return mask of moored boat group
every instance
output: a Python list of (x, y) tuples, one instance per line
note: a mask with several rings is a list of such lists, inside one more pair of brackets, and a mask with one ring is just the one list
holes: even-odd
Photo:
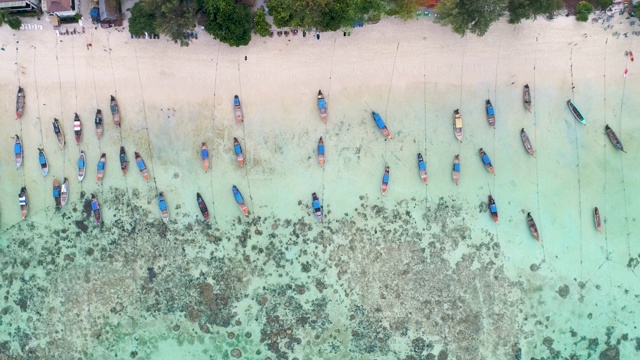
[[(63, 208), (68, 200), (69, 183), (66, 176), (61, 185), (58, 179), (53, 177), (53, 196), (57, 208)], [(453, 128), (456, 139), (462, 143), (464, 136), (463, 118), (459, 108), (453, 111)], [(377, 127), (387, 140), (393, 139), (391, 132), (380, 114), (372, 110), (371, 114)], [(237, 186), (232, 185), (231, 190), (239, 209), (245, 216), (249, 216), (249, 209), (244, 198)], [(14, 145), (16, 167), (20, 168), (23, 163), (24, 145), (20, 137), (16, 134)], [(424, 184), (428, 183), (427, 163), (421, 153), (417, 153), (417, 168), (420, 178)], [(55, 118), (52, 123), (53, 132), (61, 149), (65, 148), (65, 136), (59, 120)], [(73, 119), (73, 130), (76, 143), (81, 144), (84, 127), (79, 116), (76, 112)], [(167, 223), (169, 216), (169, 210), (164, 192), (158, 192), (157, 199), (162, 219)], [(490, 99), (486, 99), (485, 106), (487, 122), (493, 129), (496, 125), (496, 111)], [(317, 95), (317, 105), (321, 120), (327, 123), (327, 103), (320, 89)], [(245, 163), (243, 149), (237, 137), (233, 137), (233, 149), (237, 163), (241, 168)], [(134, 152), (136, 166), (147, 183), (150, 177), (146, 164), (139, 152)], [(312, 192), (311, 210), (319, 221), (323, 219), (322, 206), (316, 192)], [(25, 103), (24, 90), (19, 86), (16, 101), (16, 115), (19, 120), (23, 116)], [(119, 128), (121, 121), (119, 107), (114, 96), (110, 96), (110, 109), (114, 124)], [(82, 182), (86, 171), (86, 156), (83, 150), (79, 152), (77, 171), (78, 182)], [(233, 110), (237, 124), (243, 124), (244, 116), (239, 96), (235, 95), (233, 101)], [(107, 158), (107, 153), (102, 153), (97, 164), (97, 183), (101, 183), (105, 175)], [(21, 214), (23, 219), (27, 216), (28, 204), (26, 187), (22, 187), (18, 196)], [(386, 195), (390, 187), (390, 167), (387, 163), (384, 168), (381, 184), (382, 196)], [(317, 160), (321, 168), (326, 164), (324, 139), (320, 135), (317, 145)], [(49, 166), (48, 161), (43, 148), (38, 148), (38, 159), (42, 175), (47, 177)], [(460, 155), (454, 155), (452, 172), (454, 183), (458, 186), (461, 176)], [(535, 152), (532, 143), (524, 128), (521, 128), (520, 135), (525, 150), (534, 158)], [(496, 171), (486, 151), (480, 147), (479, 154), (484, 166), (492, 175), (496, 176)], [(96, 137), (100, 139), (104, 131), (102, 110), (97, 109), (94, 119), (96, 130)], [(567, 100), (567, 105), (572, 115), (582, 124), (587, 124), (586, 118), (571, 100)], [(607, 123), (605, 133), (616, 148), (625, 152), (620, 139)], [(205, 174), (210, 168), (209, 151), (204, 141), (199, 147)], [(523, 103), (528, 112), (532, 112), (532, 99), (530, 87), (526, 84), (523, 89)], [(489, 194), (487, 206), (492, 219), (498, 223), (498, 210), (495, 199)], [(125, 147), (120, 146), (119, 157), (122, 173), (126, 176), (128, 168), (128, 159)], [(209, 220), (209, 212), (205, 201), (201, 194), (197, 192), (196, 199), (199, 208), (205, 220)], [(100, 205), (95, 194), (91, 194), (91, 204), (95, 219), (100, 224), (101, 220)], [(539, 232), (531, 213), (527, 213), (527, 223), (534, 238), (540, 242)], [(600, 212), (596, 206), (594, 213), (596, 228), (601, 231)]]

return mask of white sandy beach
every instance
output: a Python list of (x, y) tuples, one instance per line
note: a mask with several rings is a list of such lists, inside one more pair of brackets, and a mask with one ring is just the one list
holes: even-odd
[[(180, 342), (177, 353), (200, 359), (238, 347), (250, 358), (264, 358), (270, 354), (260, 340), (254, 299), (273, 284), (311, 284), (314, 274), (332, 284), (324, 295), (309, 290), (306, 296), (327, 296), (330, 325), (317, 339), (307, 327), (298, 334), (304, 343), (289, 354), (301, 359), (324, 358), (385, 358), (394, 359), (407, 357), (413, 335), (423, 337), (454, 359), (512, 359), (511, 344), (520, 344), (524, 358), (541, 358), (560, 352), (564, 357), (594, 358), (628, 334), (617, 346), (623, 360), (637, 357), (637, 264), (640, 254), (638, 214), (640, 177), (637, 123), (640, 63), (631, 63), (623, 53), (638, 44), (637, 36), (614, 38), (612, 31), (633, 31), (627, 20), (608, 31), (564, 17), (551, 21), (539, 20), (514, 26), (499, 22), (483, 38), (458, 36), (424, 18), (406, 23), (392, 19), (354, 30), (348, 38), (339, 33), (323, 33), (320, 40), (310, 37), (254, 38), (248, 47), (228, 48), (203, 33), (186, 49), (164, 40), (130, 40), (128, 32), (88, 28), (84, 35), (56, 36), (55, 31), (1, 31), (0, 110), (2, 114), (0, 168), (4, 191), (0, 193), (0, 242), (8, 297), (0, 305), (15, 308), (3, 317), (0, 341), (14, 341), (13, 353), (19, 353), (19, 345), (8, 335), (18, 324), (30, 328), (16, 302), (23, 285), (17, 278), (48, 282), (48, 295), (34, 294), (35, 299), (51, 298), (60, 314), (51, 316), (73, 341), (51, 347), (49, 355), (63, 352), (89, 358), (102, 358), (117, 351), (127, 356), (133, 344), (88, 337), (97, 324), (123, 324), (123, 333), (147, 338), (148, 346), (136, 349), (142, 358), (172, 358), (169, 348)], [(207, 259), (261, 258), (249, 248), (276, 245), (292, 265), (281, 268), (268, 261), (243, 281), (244, 297), (235, 304), (238, 320), (254, 337), (229, 345), (224, 327), (210, 327), (214, 335), (206, 336), (182, 314), (145, 317), (149, 301), (140, 294), (139, 285), (147, 275), (146, 264), (109, 268), (110, 259), (84, 256), (88, 245), (111, 255), (110, 245), (135, 243), (131, 258), (149, 250), (157, 267), (169, 270), (172, 259), (180, 259), (190, 277), (214, 267)], [(433, 240), (447, 251), (441, 257), (453, 275), (462, 270), (466, 256), (479, 256), (464, 274), (479, 274), (443, 307), (477, 309), (476, 327), (463, 327), (464, 318), (422, 315), (438, 308), (429, 297), (457, 291), (443, 279), (423, 278), (433, 256)], [(161, 226), (155, 194), (163, 190), (172, 214), (166, 237), (105, 237), (111, 226), (135, 227), (138, 222)], [(363, 353), (348, 319), (355, 305), (392, 335), (374, 351)], [(450, 219), (452, 229), (466, 229), (470, 235), (455, 243), (439, 236), (432, 211), (442, 198), (452, 208), (462, 209)], [(95, 193), (101, 201), (104, 226), (99, 230), (91, 218), (88, 234), (79, 233), (73, 222), (83, 219), (80, 192)], [(202, 224), (194, 195), (200, 191), (208, 204), (213, 228), (205, 228), (187, 244), (176, 243), (187, 224)], [(296, 237), (274, 230), (271, 223), (306, 221), (312, 228), (308, 242), (292, 245)], [(53, 177), (70, 179), (70, 204), (56, 213), (51, 193)], [(241, 189), (251, 212), (243, 227), (237, 227), (239, 212), (230, 190), (233, 183)], [(46, 258), (44, 251), (54, 251), (58, 267), (18, 266), (20, 257)], [(326, 220), (319, 225), (310, 213), (310, 194), (316, 191), (323, 202)], [(244, 229), (250, 234), (249, 246), (242, 249), (232, 237), (212, 246), (211, 237), (239, 233)], [(12, 153), (14, 133), (23, 139), (25, 165), (16, 171)], [(29, 217), (21, 224), (17, 194), (24, 183), (29, 191)], [(452, 131), (452, 111), (459, 108), (464, 118), (464, 140), (459, 144)], [(371, 119), (371, 109), (381, 114), (395, 138), (386, 142)], [(145, 184), (133, 162), (133, 151), (142, 153), (153, 179)], [(75, 179), (78, 148), (87, 153), (87, 174), (82, 185)], [(320, 120), (315, 99), (318, 88), (323, 90), (329, 107), (327, 125)], [(108, 106), (112, 93), (121, 105), (122, 129), (115, 129)], [(51, 125), (54, 116), (62, 122), (67, 141), (64, 151), (59, 149)], [(17, 86), (25, 88), (26, 107), (22, 120), (14, 119)], [(615, 150), (603, 131), (609, 123), (624, 143), (627, 154)], [(483, 204), (491, 192), (500, 211), (499, 225), (493, 224)], [(532, 212), (541, 233), (542, 247), (532, 238), (526, 224), (526, 212)], [(588, 120), (586, 127), (574, 120), (564, 102), (572, 98)], [(44, 180), (38, 170), (37, 147), (46, 149), (50, 173)], [(80, 147), (73, 140), (72, 119), (77, 111), (85, 129)], [(419, 179), (416, 153), (424, 154), (430, 181), (426, 188)], [(315, 150), (318, 137), (324, 136), (327, 160), (323, 170), (317, 165)], [(211, 156), (211, 171), (203, 173), (198, 144), (207, 142)], [(246, 165), (240, 169), (233, 154), (233, 137), (239, 138), (245, 151)], [(528, 82), (533, 92), (533, 113), (527, 113), (522, 104), (522, 86)], [(391, 166), (390, 191), (382, 198), (379, 183), (385, 163)], [(477, 149), (485, 148), (497, 170), (494, 178), (483, 168)], [(119, 172), (118, 149), (123, 143), (131, 162), (126, 177)], [(97, 141), (93, 119), (97, 107), (104, 112), (105, 134)], [(496, 109), (496, 130), (488, 125), (483, 104), (489, 97)], [(95, 183), (97, 159), (107, 152), (106, 174), (100, 186)], [(104, 285), (84, 285), (81, 274), (99, 269)], [(537, 153), (534, 159), (525, 152), (518, 133), (525, 128)], [(239, 94), (246, 122), (236, 125), (231, 102)], [(451, 180), (452, 159), (461, 155), (462, 176), (458, 187)], [(110, 305), (122, 301), (131, 320), (114, 320)], [(594, 230), (592, 211), (598, 205), (604, 217), (604, 234)], [(54, 337), (37, 337), (50, 330), (31, 329), (33, 346), (43, 346)], [(350, 222), (349, 229), (376, 229), (375, 235), (345, 235), (344, 224)], [(178, 321), (191, 332), (175, 336), (170, 327)], [(381, 206), (390, 219), (376, 221), (374, 206)], [(299, 270), (305, 261), (315, 264), (311, 275)], [(65, 253), (76, 253), (73, 266), (62, 260)], [(63, 305), (76, 296), (83, 309)], [(406, 323), (405, 336), (393, 328), (401, 320)], [(35, 301), (26, 311), (51, 308)], [(327, 247), (311, 236), (332, 237)], [(17, 247), (17, 238), (29, 238), (30, 246)], [(564, 298), (557, 291), (565, 283), (571, 291)], [(579, 338), (600, 339), (595, 348)], [(89, 296), (89, 286), (107, 290)], [(335, 352), (328, 351), (332, 335), (336, 338)], [(411, 236), (402, 234), (402, 226), (412, 226)], [(83, 325), (70, 330), (72, 316)], [(310, 307), (311, 300), (301, 298), (302, 307)], [(422, 230), (422, 239), (407, 241)], [(390, 287), (399, 295), (391, 302)], [(468, 334), (457, 333), (457, 322)], [(495, 244), (483, 253), (482, 244)]]

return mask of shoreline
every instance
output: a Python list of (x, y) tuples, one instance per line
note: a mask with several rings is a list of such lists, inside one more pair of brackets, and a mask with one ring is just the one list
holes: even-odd
[[(639, 250), (629, 239), (637, 225), (627, 219), (639, 206), (630, 196), (638, 181), (637, 155), (633, 153), (638, 128), (631, 120), (638, 109), (631, 96), (638, 91), (635, 71), (623, 53), (635, 43), (634, 37), (611, 42), (607, 32), (565, 18), (550, 22), (529, 22), (519, 25), (495, 24), (483, 38), (461, 38), (431, 21), (403, 23), (390, 19), (346, 37), (323, 33), (321, 40), (291, 38), (258, 39), (245, 48), (229, 48), (202, 34), (196, 44), (183, 49), (171, 43), (128, 39), (126, 33), (90, 29), (83, 36), (57, 37), (53, 34), (19, 33), (16, 54), (17, 66), (7, 60), (1, 64), (6, 84), (24, 83), (27, 107), (21, 121), (10, 120), (0, 136), (7, 139), (21, 130), (25, 157), (23, 168), (15, 173), (11, 151), (0, 153), (0, 166), (9, 190), (0, 195), (1, 247), (8, 268), (50, 289), (48, 297), (12, 281), (7, 330), (22, 323), (21, 313), (49, 308), (37, 300), (70, 301), (42, 330), (30, 330), (36, 340), (57, 321), (68, 326), (77, 325), (65, 346), (104, 355), (111, 352), (91, 336), (100, 313), (115, 324), (120, 312), (143, 319), (147, 329), (128, 322), (127, 330), (156, 344), (138, 352), (150, 357), (178, 338), (192, 345), (182, 348), (203, 351), (198, 343), (268, 352), (258, 336), (275, 313), (295, 327), (295, 336), (310, 342), (290, 354), (308, 354), (328, 350), (330, 335), (344, 339), (343, 353), (374, 347), (371, 357), (406, 355), (412, 339), (399, 335), (403, 321), (411, 334), (460, 359), (471, 349), (486, 359), (498, 353), (507, 356), (509, 342), (519, 344), (526, 356), (545, 356), (550, 349), (586, 355), (587, 349), (576, 349), (573, 338), (555, 336), (573, 331), (587, 338), (604, 338), (611, 312), (617, 315), (615, 334), (632, 333), (632, 324), (618, 324), (622, 318), (634, 318), (633, 293), (622, 291), (631, 278), (627, 267)], [(85, 130), (80, 148), (87, 152), (87, 175), (81, 187), (74, 177), (78, 150), (72, 139), (61, 152), (49, 124), (57, 116), (70, 140), (74, 111), (79, 113)], [(158, 268), (161, 301), (169, 301), (168, 288), (185, 289), (185, 293), (175, 293), (175, 313), (160, 305), (158, 326), (146, 312), (148, 300), (127, 295), (152, 286), (146, 278), (146, 267)], [(105, 226), (99, 229), (83, 218), (79, 192), (99, 192)], [(51, 176), (71, 178), (70, 202), (61, 214), (52, 212)], [(232, 312), (254, 337), (227, 343), (200, 330), (204, 324), (212, 333), (223, 334)], [(321, 314), (315, 328), (294, 325), (301, 316), (282, 307), (288, 301)], [(20, 223), (16, 196), (22, 182), (27, 184), (31, 206), (27, 222)], [(35, 144), (46, 146), (51, 173), (43, 180), (36, 171)], [(630, 153), (617, 154), (601, 130), (606, 122), (613, 126)], [(219, 312), (213, 310), (204, 284), (211, 284), (229, 294)], [(249, 206), (250, 219), (241, 219), (231, 192), (231, 183), (239, 186)], [(122, 119), (121, 133), (116, 132), (107, 107), (110, 94), (117, 95)], [(169, 206), (170, 224), (162, 228), (154, 194), (163, 190)], [(497, 199), (501, 225), (495, 225), (481, 206), (489, 192)], [(452, 110), (461, 108), (466, 136), (460, 145), (452, 132)], [(369, 106), (381, 114), (395, 138), (386, 142), (372, 121)], [(590, 120), (586, 127), (576, 123), (563, 102), (571, 97)], [(325, 209), (326, 221), (319, 225), (308, 207), (316, 190)], [(133, 151), (140, 151), (153, 178), (146, 185), (133, 162)], [(529, 234), (523, 216), (531, 210), (541, 232), (542, 248)], [(603, 213), (605, 236), (598, 235), (588, 214), (596, 202)], [(195, 192), (202, 192), (212, 217), (211, 225), (203, 224), (195, 200)], [(97, 106), (104, 112), (105, 133), (98, 143), (91, 120)], [(95, 165), (101, 152), (107, 152), (107, 171), (100, 187), (95, 186)], [(321, 122), (315, 101), (318, 88), (323, 90), (329, 108), (327, 125)], [(131, 163), (125, 178), (116, 167), (119, 144), (125, 145)], [(417, 174), (416, 152), (425, 155), (430, 183), (425, 188)], [(17, 266), (8, 260), (27, 257), (27, 250), (52, 265)], [(538, 156), (533, 160), (524, 150), (517, 133), (525, 126)], [(488, 152), (496, 169), (496, 177), (488, 175), (476, 153), (481, 146)], [(202, 170), (198, 145), (204, 140), (208, 144), (212, 167), (206, 175)], [(532, 86), (534, 113), (523, 110), (521, 89), (525, 82)], [(384, 199), (379, 192), (384, 164), (391, 164), (391, 188)], [(314, 159), (317, 137), (324, 137), (327, 159), (323, 170)], [(246, 166), (237, 167), (231, 143), (238, 136), (245, 151)], [(451, 180), (451, 161), (460, 153), (463, 175), (457, 188)], [(488, 96), (496, 109), (496, 130), (488, 126), (483, 103)], [(239, 94), (246, 122), (236, 126), (231, 100)], [(22, 312), (13, 294), (30, 293), (29, 304)], [(383, 324), (386, 340), (375, 346), (375, 325)], [(7, 86), (0, 97), (14, 100), (17, 86)], [(74, 220), (90, 223), (86, 235), (75, 229)], [(189, 330), (174, 336), (168, 330), (173, 322)], [(283, 282), (305, 286), (305, 293), (286, 289)], [(617, 304), (600, 302), (603, 293), (616, 295)], [(4, 29), (0, 33), (4, 45), (17, 39)], [(634, 352), (631, 341), (619, 344), (624, 355)], [(335, 293), (330, 296), (317, 289), (318, 280)], [(107, 336), (121, 353), (130, 347)], [(5, 100), (2, 112), (12, 114), (13, 101)], [(190, 322), (189, 309), (196, 309), (203, 317)], [(71, 302), (75, 291), (88, 296)], [(88, 268), (94, 281), (82, 282)], [(545, 337), (557, 337), (556, 342), (542, 344)], [(109, 312), (119, 302), (126, 310)], [(632, 68), (628, 77), (621, 76), (625, 67)], [(272, 300), (260, 307), (262, 295)], [(246, 277), (237, 280), (234, 267)], [(160, 50), (173, 56), (158, 57)], [(89, 247), (98, 254), (86, 256)]]

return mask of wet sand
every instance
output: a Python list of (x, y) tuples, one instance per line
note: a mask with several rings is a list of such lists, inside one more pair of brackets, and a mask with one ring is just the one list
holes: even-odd
[[(0, 196), (0, 216), (3, 288), (0, 354), (27, 354), (42, 358), (53, 356), (168, 358), (188, 353), (190, 358), (230, 358), (240, 350), (243, 358), (419, 358), (446, 353), (453, 359), (513, 359), (519, 347), (524, 358), (574, 354), (582, 358), (619, 351), (621, 359), (637, 355), (635, 270), (640, 260), (640, 246), (636, 244), (638, 202), (637, 103), (636, 65), (623, 55), (637, 39), (612, 37), (598, 26), (564, 18), (510, 26), (498, 23), (484, 38), (459, 37), (425, 19), (408, 23), (391, 20), (353, 31), (351, 37), (323, 33), (320, 40), (300, 37), (256, 39), (246, 48), (228, 48), (203, 35), (186, 49), (161, 40), (132, 40), (124, 33), (99, 28), (82, 35), (56, 37), (54, 32), (0, 32), (5, 51), (0, 66), (4, 86), (0, 91), (6, 124), (0, 131), (5, 150), (0, 155), (0, 168), (5, 190)], [(70, 201), (62, 211), (55, 211), (50, 187), (53, 176), (70, 179)], [(100, 198), (104, 225), (98, 228), (82, 209), (90, 192)], [(21, 135), (25, 149), (24, 166), (16, 172), (11, 149), (15, 133)], [(21, 222), (16, 196), (23, 183), (28, 187), (30, 208), (27, 220)], [(22, 121), (13, 120), (17, 85), (24, 87), (28, 103)], [(241, 216), (230, 190), (233, 183), (240, 188), (251, 211), (248, 219)], [(163, 225), (154, 195), (163, 190), (171, 212), (168, 226)], [(121, 109), (122, 129), (115, 128), (108, 108), (110, 94), (116, 95)], [(50, 124), (55, 116), (62, 122), (68, 145), (60, 151)], [(315, 101), (318, 88), (323, 90), (329, 107), (327, 125), (321, 122)], [(387, 141), (375, 126), (370, 110), (381, 113), (395, 139)], [(465, 135), (461, 144), (454, 138), (452, 110), (462, 111)], [(79, 148), (87, 153), (87, 173), (83, 184), (77, 184), (76, 165)], [(628, 152), (615, 151), (604, 132), (605, 123), (613, 126)], [(314, 190), (324, 205), (325, 221), (318, 224), (309, 207)], [(39, 174), (36, 147), (46, 149), (51, 170), (45, 179)], [(143, 155), (152, 178), (147, 184), (134, 166), (133, 151)], [(72, 122), (75, 111), (81, 116), (85, 132), (79, 147), (73, 139)], [(586, 127), (574, 120), (565, 103), (571, 97), (588, 119)], [(532, 212), (541, 233), (542, 246), (533, 239), (526, 225), (526, 212)], [(104, 111), (105, 135), (97, 141), (93, 119), (97, 107)], [(202, 140), (210, 147), (211, 170), (205, 174), (198, 153)], [(490, 193), (497, 199), (500, 224), (492, 223), (485, 204)], [(524, 151), (518, 132), (525, 127), (537, 153), (534, 159)], [(118, 148), (125, 145), (131, 162), (126, 177), (119, 171)], [(209, 224), (203, 222), (194, 196), (201, 192), (212, 216)], [(233, 137), (238, 137), (245, 151), (245, 166), (240, 169), (233, 154)], [(430, 185), (419, 180), (416, 153), (425, 155)], [(315, 151), (318, 137), (325, 137), (326, 167), (318, 167)], [(480, 146), (487, 151), (497, 172), (495, 177), (486, 172), (478, 154)], [(101, 185), (95, 184), (97, 159), (107, 152), (106, 173)], [(236, 93), (242, 102), (246, 122), (236, 125), (232, 106)], [(391, 167), (390, 191), (382, 197), (379, 184), (385, 164)], [(522, 103), (522, 86), (531, 85), (534, 111), (528, 114)], [(484, 104), (489, 97), (496, 110), (496, 130), (487, 124)], [(462, 173), (458, 187), (451, 179), (452, 159), (460, 153)], [(595, 231), (592, 214), (594, 205), (602, 210), (604, 235)], [(158, 272), (153, 284), (148, 277), (148, 266)]]

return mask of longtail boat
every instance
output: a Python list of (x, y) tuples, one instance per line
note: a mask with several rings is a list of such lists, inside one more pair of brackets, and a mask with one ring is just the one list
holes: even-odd
[(484, 164), (484, 165), (489, 172), (495, 176), (495, 171), (492, 165), (491, 161), (489, 157), (486, 153), (481, 147), (479, 151), (480, 152), (481, 158)]
[(423, 158), (421, 153), (418, 153), (417, 157), (419, 173), (422, 180), (426, 185), (428, 180), (427, 175), (427, 171), (426, 164)]
[(98, 139), (100, 139), (103, 133), (103, 116), (101, 110), (102, 109), (97, 109), (95, 116), (95, 120), (94, 120), (96, 127), (96, 134)]
[(238, 95), (235, 95), (234, 98), (234, 111), (237, 123), (240, 124), (243, 122), (243, 114), (241, 104)]
[(325, 160), (325, 149), (323, 139), (323, 137), (320, 137), (318, 142), (317, 149), (318, 162), (321, 167), (323, 167)]
[(490, 194), (488, 197), (488, 206), (490, 214), (494, 222), (498, 223), (498, 212), (496, 204), (494, 199)]
[(526, 150), (531, 156), (535, 157), (535, 153), (529, 138), (527, 134), (524, 129), (525, 128), (522, 128), (520, 133), (523, 144)]
[(453, 120), (454, 133), (457, 139), (461, 142), (462, 142), (463, 136), (464, 135), (463, 128), (463, 124), (462, 117), (459, 111), (459, 109), (455, 109), (457, 110), (454, 110), (454, 122)]
[(524, 105), (528, 112), (531, 112), (532, 105), (532, 101), (530, 89), (528, 84), (525, 84), (524, 86), (523, 93), (523, 97)]
[(244, 158), (241, 145), (240, 144), (238, 140), (234, 137), (233, 141), (234, 143), (234, 150), (238, 164), (242, 167), (244, 163)]
[(38, 157), (42, 175), (45, 176), (48, 174), (48, 165), (45, 152), (44, 153), (44, 149), (40, 148), (38, 148)]
[(116, 100), (114, 96), (112, 94), (110, 97), (110, 110), (112, 114), (113, 120), (116, 126), (120, 128), (120, 117), (119, 108)]
[(27, 215), (28, 211), (28, 207), (27, 194), (26, 187), (22, 187), (18, 196), (19, 203), (22, 219), (25, 219)]
[(22, 143), (20, 137), (16, 134), (15, 138), (14, 151), (16, 167), (16, 169), (20, 168), (23, 162), (23, 150)]
[(389, 184), (390, 176), (390, 170), (389, 166), (385, 166), (385, 167), (381, 184), (381, 191), (383, 196), (385, 196), (387, 192)]
[(24, 91), (22, 87), (19, 87), (17, 92), (16, 105), (16, 118), (19, 119), (21, 118), (24, 110), (25, 100), (25, 96)]
[(605, 127), (605, 129), (606, 133), (613, 144), (616, 148), (626, 153), (621, 142), (614, 131), (611, 128), (608, 124)]
[(586, 124), (586, 120), (582, 114), (571, 100), (567, 100), (567, 104), (571, 112), (576, 119), (577, 120), (583, 124), (587, 125)]
[(540, 243), (541, 243), (540, 240), (538, 230), (535, 222), (530, 212), (528, 213), (527, 214), (527, 222), (531, 233), (534, 238)]
[(602, 226), (600, 213), (598, 207), (595, 207), (594, 210), (594, 219), (596, 228), (601, 234), (602, 232)]
[(102, 153), (97, 165), (97, 183), (100, 183), (104, 175), (106, 162), (106, 153)]
[(55, 176), (53, 179), (53, 196), (55, 203), (58, 208), (61, 206), (61, 191), (59, 182)]
[(206, 221), (209, 221), (209, 217), (210, 218), (207, 206), (202, 197), (200, 193), (197, 193), (197, 202), (200, 210), (203, 216)]
[(320, 89), (318, 92), (317, 99), (318, 106), (321, 118), (325, 124), (327, 121), (327, 107), (326, 102), (322, 93)]
[(453, 180), (457, 186), (460, 178), (460, 164), (459, 155), (455, 155), (453, 163)]
[(488, 98), (486, 101), (486, 108), (487, 118), (490, 125), (494, 128), (495, 128), (495, 111), (493, 106), (490, 100)]
[(202, 142), (201, 147), (201, 158), (203, 163), (203, 167), (206, 174), (207, 173), (209, 168), (209, 153), (205, 142)]
[(94, 194), (91, 194), (91, 206), (94, 216), (95, 219), (98, 225), (102, 224), (101, 223), (101, 213), (99, 204), (98, 200)]
[(168, 222), (169, 213), (168, 210), (167, 206), (166, 201), (163, 195), (163, 192), (160, 192), (157, 196), (157, 197), (159, 208), (161, 212), (162, 219), (165, 223)]
[(382, 134), (388, 138), (388, 139), (392, 139), (392, 137), (385, 123), (379, 114), (375, 112), (372, 112), (372, 115), (375, 122)]
[(631, 62), (634, 62), (634, 55), (632, 51), (629, 51), (629, 55)]
[(79, 156), (77, 165), (78, 167), (78, 179), (81, 183), (83, 179), (85, 174), (86, 166), (86, 162), (85, 164), (86, 157), (84, 151), (80, 151), (80, 155)]
[(121, 170), (124, 176), (125, 175), (126, 175), (128, 168), (128, 163), (129, 163), (124, 146), (121, 146), (120, 149), (119, 155), (119, 159), (121, 166)]
[(319, 199), (316, 193), (314, 191), (312, 194), (312, 204), (313, 210), (317, 219), (322, 222), (323, 216), (323, 210)]
[(61, 186), (60, 205), (62, 207), (64, 207), (66, 204), (68, 200), (68, 188), (69, 186), (68, 179), (65, 177), (63, 182)]
[(74, 117), (73, 124), (74, 133), (77, 144), (81, 143), (82, 131), (82, 125), (79, 117), (77, 113), (76, 113)]
[(145, 164), (142, 158), (138, 152), (134, 152), (135, 156), (136, 164), (142, 175), (144, 179), (148, 182), (149, 180), (149, 174)]
[(242, 195), (238, 189), (235, 185), (232, 185), (232, 192), (237, 203), (242, 213), (246, 216), (248, 216), (248, 208), (242, 196)]
[(60, 127), (59, 120), (54, 118), (54, 120), (52, 123), (53, 128), (54, 132), (57, 137), (58, 143), (60, 148), (64, 150), (65, 138), (64, 140), (64, 135)]

